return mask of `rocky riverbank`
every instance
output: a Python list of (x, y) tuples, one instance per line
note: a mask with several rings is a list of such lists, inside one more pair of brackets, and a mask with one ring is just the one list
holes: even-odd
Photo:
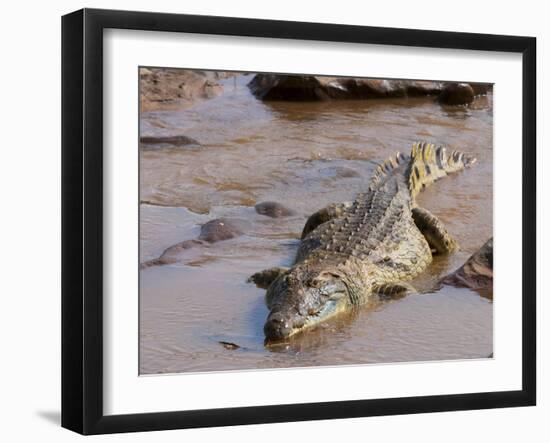
[(475, 96), (486, 94), (492, 89), (492, 85), (484, 83), (450, 83), (433, 81), (399, 80), (335, 77), (294, 75), (257, 74), (248, 85), (255, 97), (262, 100), (320, 101), (335, 99), (374, 99), (408, 97), (436, 96), (441, 103), (451, 105), (464, 105), (472, 102)]
[[(492, 84), (482, 83), (460, 83), (412, 80), (400, 80), (298, 75), (256, 74), (248, 85), (255, 98), (266, 101), (286, 100), (291, 101), (319, 101), (337, 99), (372, 99), (435, 96), (439, 102), (446, 105), (463, 105), (471, 103), (476, 96), (487, 94), (492, 88)], [(233, 72), (192, 70), (161, 68), (140, 68), (140, 104), (142, 112), (160, 110), (185, 109), (200, 101), (218, 96), (224, 89), (218, 80), (238, 75)]]
[(221, 93), (223, 88), (217, 81), (232, 76), (237, 73), (218, 71), (207, 71), (161, 68), (140, 68), (140, 102), (141, 112), (158, 110), (181, 109), (187, 108), (199, 101), (215, 97)]

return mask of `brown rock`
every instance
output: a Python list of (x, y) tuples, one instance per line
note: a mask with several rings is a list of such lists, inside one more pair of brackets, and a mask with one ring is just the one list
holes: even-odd
[(279, 203), (270, 201), (265, 201), (267, 202), (262, 202), (255, 205), (255, 209), (258, 214), (264, 215), (273, 218), (278, 218), (290, 216), (295, 214), (295, 212)]
[(480, 249), (469, 258), (463, 266), (443, 279), (441, 283), (459, 287), (466, 287), (478, 291), (482, 290), (489, 291), (492, 299), (493, 279), (493, 240), (491, 237)]
[(407, 95), (406, 85), (404, 82), (396, 80), (376, 79), (339, 79), (338, 83), (346, 88), (349, 94), (349, 98), (364, 98), (362, 99), (375, 98), (402, 97)]
[(152, 266), (159, 266), (171, 264), (178, 262), (181, 254), (186, 250), (203, 244), (203, 242), (195, 239), (191, 239), (176, 244), (169, 247), (162, 253), (160, 257), (146, 261), (140, 265), (140, 269), (145, 269)]
[(331, 97), (327, 94), (327, 85), (322, 85), (318, 79), (314, 76), (279, 75), (271, 74), (257, 74), (248, 85), (252, 93), (258, 98), (265, 100), (298, 100), (302, 101), (315, 100), (323, 100)]
[(489, 83), (470, 83), (470, 85), (474, 91), (475, 96), (481, 95), (485, 95), (492, 90), (493, 85)]
[(219, 241), (228, 240), (239, 236), (243, 234), (239, 221), (223, 218), (219, 218), (210, 221), (201, 226), (201, 231), (198, 239), (189, 239), (168, 247), (159, 257), (145, 262), (140, 265), (140, 269), (145, 269), (152, 266), (159, 266), (176, 263), (181, 259), (181, 255), (187, 250), (196, 247), (204, 245), (207, 243), (214, 243)]
[(292, 75), (257, 74), (248, 85), (252, 93), (259, 99), (268, 101), (275, 100), (316, 101), (334, 99), (364, 99), (435, 95), (441, 92), (442, 86), (441, 82), (378, 79), (316, 76)]
[(463, 105), (471, 103), (474, 99), (475, 94), (473, 88), (469, 84), (465, 83), (448, 83), (444, 85), (444, 86), (438, 98), (440, 103), (448, 105)]
[(427, 96), (438, 95), (442, 90), (443, 86), (443, 82), (425, 81), (406, 81), (407, 93), (408, 96)]
[(189, 107), (198, 101), (214, 97), (221, 93), (223, 87), (217, 83), (217, 79), (234, 75), (234, 73), (180, 69), (164, 68), (140, 68), (139, 74), (140, 78), (140, 108), (142, 112), (163, 109), (176, 109)]
[(238, 223), (232, 220), (224, 218), (218, 218), (210, 221), (202, 225), (200, 234), (198, 239), (210, 243), (231, 239), (239, 236), (243, 234)]

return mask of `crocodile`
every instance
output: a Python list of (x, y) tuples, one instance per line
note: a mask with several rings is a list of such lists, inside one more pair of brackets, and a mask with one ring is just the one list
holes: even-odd
[(294, 265), (289, 268), (275, 267), (253, 274), (249, 280), (266, 289), (266, 302), (269, 312), (264, 328), (266, 343), (284, 340), (297, 333), (315, 326), (340, 313), (353, 310), (375, 297), (393, 297), (415, 290), (407, 281), (422, 273), (431, 262), (434, 254), (448, 254), (458, 249), (458, 244), (437, 217), (417, 204), (416, 197), (421, 190), (442, 177), (470, 166), (477, 161), (473, 156), (426, 142), (415, 142), (409, 154), (396, 153), (377, 166), (367, 189), (357, 195), (353, 202), (331, 204), (311, 215), (304, 226)]

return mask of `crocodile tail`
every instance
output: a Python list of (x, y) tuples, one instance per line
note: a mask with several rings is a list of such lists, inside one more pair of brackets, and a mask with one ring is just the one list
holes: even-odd
[(409, 187), (414, 198), (424, 187), (426, 187), (437, 180), (451, 173), (459, 171), (475, 163), (476, 159), (473, 157), (458, 151), (451, 151), (442, 146), (437, 146), (433, 144), (424, 142), (417, 142), (412, 145), (408, 174), (409, 176)]

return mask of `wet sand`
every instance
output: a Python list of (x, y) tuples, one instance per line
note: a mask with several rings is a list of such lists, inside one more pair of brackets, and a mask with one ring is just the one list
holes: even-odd
[[(140, 258), (142, 262), (159, 256), (170, 245), (199, 236), (201, 224), (220, 216), (247, 221), (248, 228), (241, 237), (185, 250), (178, 263), (145, 269), (140, 272), (140, 374), (144, 374), (412, 361), (481, 358), (492, 354), (492, 302), (470, 290), (445, 287), (436, 293), (430, 292), (438, 279), (457, 268), (492, 235), (492, 96), (480, 97), (468, 108), (442, 107), (431, 98), (312, 102), (262, 102), (254, 98), (245, 85), (252, 77), (243, 75), (221, 81), (225, 91), (219, 96), (183, 110), (144, 112), (141, 117), (141, 136), (161, 136), (184, 135), (198, 141), (199, 145), (156, 148), (143, 147), (140, 152)], [(391, 302), (374, 303), (302, 335), (283, 346), (272, 348), (263, 347), (263, 324), (268, 312), (263, 299), (266, 292), (245, 281), (253, 272), (274, 266), (287, 266), (292, 263), (304, 223), (310, 214), (332, 202), (348, 201), (366, 187), (376, 163), (397, 151), (406, 152), (416, 139), (442, 143), (475, 155), (479, 161), (473, 168), (440, 181), (420, 194), (419, 203), (441, 218), (462, 248), (451, 257), (437, 258), (425, 274), (411, 282), (420, 292)], [(269, 200), (283, 203), (296, 212), (292, 216), (274, 219), (255, 213), (254, 204)], [(239, 344), (239, 349), (226, 349), (219, 341)]]

